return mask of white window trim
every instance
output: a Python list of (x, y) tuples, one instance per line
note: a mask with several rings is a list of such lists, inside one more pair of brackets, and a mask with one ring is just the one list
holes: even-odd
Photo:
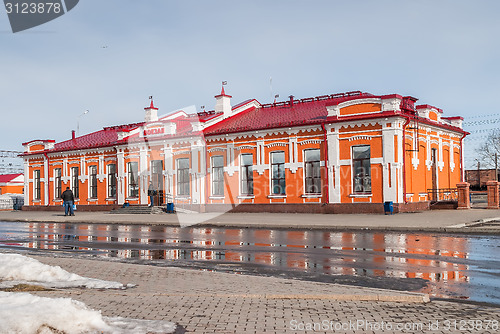
[[(369, 146), (370, 148), (370, 185), (372, 180), (371, 168), (373, 164), (373, 160), (371, 156), (371, 145), (367, 144), (360, 144), (358, 145), (354, 145), (350, 146), (350, 158), (351, 178), (351, 193), (348, 197), (370, 197), (373, 193), (373, 186), (372, 188), (370, 192), (371, 193), (355, 193), (354, 190), (354, 175), (353, 156), (353, 148), (356, 147), (365, 146)], [(368, 196), (363, 196), (365, 195), (370, 195)]]
[[(286, 198), (286, 185), (287, 187), (286, 172), (287, 167), (286, 158), (286, 152), (283, 150), (278, 150), (274, 151), (270, 151), (269, 154), (269, 162), (268, 166), (269, 170), (269, 189), (270, 195), (269, 193), (268, 198)], [(285, 194), (273, 194), (272, 191), (272, 181), (273, 177), (272, 162), (272, 153), (283, 152), (284, 154), (285, 160), (284, 164), (285, 176)]]
[(55, 171), (58, 169), (60, 170), (61, 174), (60, 173), (61, 185), (61, 190), (60, 188), (61, 196), (63, 191), (62, 172), (62, 168), (55, 168), (53, 170), (54, 174), (53, 179), (53, 192), (54, 196), (53, 201), (61, 200), (60, 199), (60, 197), (57, 197), (55, 196), (56, 192), (56, 176)]
[(250, 194), (243, 194), (242, 192), (241, 185), (243, 180), (242, 179), (243, 174), (242, 171), (243, 165), (242, 163), (243, 155), (251, 155), (252, 157), (252, 182), (253, 184), (253, 180), (254, 162), (254, 154), (252, 153), (239, 153), (239, 194), (238, 199), (254, 199), (255, 197), (254, 193)]
[[(80, 175), (80, 167), (78, 166), (70, 166), (70, 188), (73, 192), (74, 185), (74, 181), (73, 168), (78, 168), (78, 174), (77, 176), (79, 179)], [(80, 186), (78, 183), (78, 189), (79, 189), (78, 193), (78, 197), (76, 197), (75, 195), (75, 200), (76, 202), (77, 198), (79, 199), (80, 195)]]
[[(138, 169), (138, 179), (139, 177), (139, 162), (137, 161), (128, 161), (125, 165), (125, 170), (126, 178), (125, 176), (127, 190), (126, 194), (127, 194), (126, 200), (138, 200), (139, 198), (139, 196), (136, 197), (131, 197), (130, 195), (130, 191), (129, 174), (129, 169), (130, 163), (137, 163)], [(139, 190), (139, 195), (140, 195), (140, 188)]]
[[(117, 170), (117, 164), (113, 162), (106, 165), (106, 201), (112, 200), (116, 200), (117, 196), (117, 193), (118, 179), (116, 174)], [(115, 197), (110, 197), (109, 190), (109, 169), (111, 165), (115, 165), (115, 174), (116, 184)]]
[(174, 169), (175, 177), (175, 198), (177, 199), (190, 200), (192, 191), (191, 186), (191, 168), (188, 168), (188, 172), (189, 184), (188, 182), (189, 188), (189, 194), (179, 194), (179, 179), (178, 181), (179, 160), (186, 159), (188, 159), (189, 164), (187, 165), (190, 166), (191, 162), (189, 157), (185, 158), (176, 158), (175, 161), (175, 171)]
[[(41, 202), (41, 170), (39, 169), (34, 169), (33, 172), (33, 197), (32, 195), (33, 202), (37, 202), (35, 203)], [(40, 183), (39, 188), (40, 194), (40, 198), (36, 198), (36, 179), (35, 175), (38, 170), (39, 176), (38, 178)]]
[[(225, 198), (225, 191), (224, 176), (225, 170), (224, 172), (225, 167), (224, 160), (224, 155), (214, 155), (210, 157), (210, 191), (211, 189), (209, 199), (216, 199)], [(223, 164), (222, 168), (223, 172), (222, 187), (222, 194), (214, 194), (214, 188), (213, 186), (214, 182), (213, 177), (214, 179), (214, 164), (213, 162), (215, 157), (222, 157)]]
[[(309, 148), (307, 149), (303, 149), (302, 152), (302, 167), (303, 171), (302, 175), (303, 183), (303, 193), (302, 197), (306, 197), (317, 198), (316, 194), (317, 195), (320, 195), (321, 198), (323, 186), (323, 180), (321, 177), (321, 167), (322, 163), (321, 156), (321, 149), (319, 148)], [(320, 154), (320, 161), (319, 159), (320, 165), (320, 182), (321, 180), (320, 188), (321, 192), (319, 193), (307, 193), (306, 190), (306, 170), (305, 166), (306, 162), (306, 158), (305, 157), (306, 151), (310, 151), (308, 150), (318, 150)], [(308, 195), (314, 195), (312, 196), (306, 196)]]
[[(94, 200), (94, 201), (98, 199), (98, 188), (97, 190), (98, 183), (97, 185), (98, 166), (96, 165), (89, 165), (88, 168), (88, 199), (89, 201)], [(95, 167), (96, 171), (96, 193), (96, 197), (91, 197), (91, 185), (92, 187), (91, 168), (94, 167)]]

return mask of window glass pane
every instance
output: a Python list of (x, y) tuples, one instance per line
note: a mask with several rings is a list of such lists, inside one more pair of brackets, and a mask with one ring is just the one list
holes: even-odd
[(189, 166), (189, 158), (180, 158), (182, 159), (177, 159), (177, 191), (178, 195), (189, 195), (190, 193)]
[(223, 157), (221, 156), (214, 156), (213, 158), (212, 156), (212, 161), (213, 167), (223, 167)]
[(272, 176), (273, 178), (277, 178), (278, 177), (279, 165), (272, 165)]
[(311, 150), (306, 150), (305, 153), (305, 157), (306, 161), (319, 161), (320, 159), (320, 150), (318, 149), (313, 149)]
[(280, 179), (284, 179), (285, 177), (285, 171), (284, 164), (280, 164), (279, 167), (279, 171), (278, 176)]
[(315, 177), (321, 177), (321, 174), (320, 163), (318, 160), (317, 162), (311, 163), (312, 167), (312, 176)]
[(364, 146), (356, 146), (352, 148), (353, 150), (353, 159), (369, 159), (370, 157), (370, 146), (366, 145)]
[(306, 163), (305, 168), (305, 174), (306, 178), (311, 177), (312, 177), (312, 174), (313, 170), (312, 172), (313, 167), (311, 163)]
[(354, 192), (365, 192), (363, 193), (371, 192), (371, 176), (370, 147), (368, 144), (363, 146), (358, 146), (352, 147), (353, 165), (353, 188)]
[(242, 165), (248, 166), (249, 165), (253, 165), (253, 154), (243, 154), (242, 157)]
[(183, 158), (181, 159), (177, 159), (178, 163), (178, 168), (181, 169), (189, 168), (189, 159), (187, 158)]
[(371, 172), (370, 174), (371, 167), (370, 164), (370, 160), (368, 159), (364, 160), (363, 159), (363, 164), (362, 169), (363, 167), (363, 173), (368, 176), (370, 176)]
[(278, 151), (280, 152), (272, 152), (272, 163), (284, 163), (285, 161), (285, 153), (282, 151)]

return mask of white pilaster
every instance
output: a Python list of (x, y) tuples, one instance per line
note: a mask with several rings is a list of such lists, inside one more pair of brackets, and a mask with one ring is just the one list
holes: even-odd
[(29, 205), (29, 180), (30, 178), (28, 172), (29, 174), (29, 167), (28, 169), (29, 163), (27, 158), (25, 158), (24, 161), (24, 203), (25, 205)]
[(165, 183), (166, 201), (173, 201), (173, 186), (172, 182), (173, 178), (173, 161), (172, 148), (167, 146), (168, 145), (164, 144), (164, 150), (163, 148), (164, 156), (164, 164), (165, 166), (163, 174)]
[(124, 203), (125, 203), (125, 171), (124, 152), (122, 149), (118, 149), (117, 152), (117, 203), (120, 205)]
[(442, 132), (440, 131), (437, 132), (438, 138), (438, 159), (437, 166), (439, 167), (439, 171), (442, 172), (444, 167), (443, 148)]
[(334, 128), (335, 132), (331, 132), (327, 127), (328, 159), (327, 168), (329, 187), (329, 203), (340, 203), (341, 201), (340, 169), (339, 146), (339, 137), (338, 130)]
[(392, 176), (392, 184), (393, 188), (397, 188), (397, 195), (396, 202), (404, 203), (406, 199), (404, 197), (403, 190), (404, 181), (403, 176), (403, 172), (404, 164), (403, 166), (404, 150), (404, 145), (405, 145), (402, 128), (404, 124), (400, 122), (396, 130), (397, 142), (398, 148), (397, 152), (398, 152), (397, 160), (398, 162), (394, 164)]
[(257, 164), (255, 168), (259, 175), (263, 174), (266, 168), (265, 163), (265, 155), (264, 157), (265, 151), (264, 141), (263, 139), (259, 139), (258, 141), (257, 139)]
[[(395, 174), (397, 170), (395, 164), (395, 149), (394, 145), (396, 133), (395, 122), (390, 127), (384, 124), (382, 131), (382, 140), (383, 150), (382, 154), (383, 158), (383, 201), (388, 201), (397, 202), (398, 198), (398, 190), (396, 186), (396, 181), (397, 179)], [(401, 147), (400, 139), (398, 136), (398, 147)], [(398, 152), (403, 150), (401, 148)]]
[(147, 193), (148, 187), (149, 165), (148, 167), (147, 146), (141, 146), (139, 154), (140, 154), (139, 159), (139, 190), (140, 204), (148, 204), (148, 198)]
[(49, 205), (50, 204), (49, 199), (49, 182), (50, 184), (49, 169), (48, 158), (45, 158), (44, 163), (44, 177), (43, 181), (44, 185), (44, 203), (45, 205)]

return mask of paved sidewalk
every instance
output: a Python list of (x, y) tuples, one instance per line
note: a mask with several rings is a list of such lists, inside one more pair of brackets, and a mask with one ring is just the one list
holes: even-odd
[(188, 214), (111, 214), (107, 212), (77, 212), (75, 217), (65, 217), (63, 212), (42, 211), (38, 212), (26, 211), (0, 211), (0, 221), (58, 222), (86, 223), (171, 225), (178, 226), (180, 221), (182, 226), (194, 224), (199, 226), (234, 227), (277, 228), (335, 229), (358, 229), (383, 230), (448, 232), (469, 233), (500, 233), (500, 224), (492, 224), (487, 221), (500, 221), (500, 210), (471, 209), (469, 210), (439, 210), (414, 213), (403, 213), (391, 215), (371, 214), (320, 214), (262, 213)]
[[(70, 297), (83, 302), (92, 308), (102, 311), (103, 315), (155, 320), (175, 321), (180, 327), (180, 332), (195, 333), (407, 333), (495, 333), (499, 330), (474, 329), (459, 331), (445, 329), (456, 322), (471, 320), (486, 322), (491, 320), (500, 321), (500, 308), (445, 302), (425, 302), (425, 295), (385, 290), (265, 277), (260, 277), (204, 271), (82, 259), (33, 256), (43, 263), (60, 266), (66, 270), (88, 277), (138, 284), (135, 288), (124, 290), (93, 290), (69, 289), (47, 292), (37, 292), (35, 294), (50, 297)], [(303, 329), (320, 322), (323, 327), (313, 331)], [(395, 329), (400, 324), (413, 327), (406, 330)], [(376, 330), (381, 323), (385, 322), (385, 330)], [(340, 330), (332, 330), (335, 326), (345, 326)], [(388, 323), (394, 328), (388, 330)]]

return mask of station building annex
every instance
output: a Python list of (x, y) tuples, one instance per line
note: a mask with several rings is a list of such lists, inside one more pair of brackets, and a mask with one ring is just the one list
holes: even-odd
[(300, 99), (291, 96), (287, 101), (263, 104), (253, 99), (231, 106), (231, 96), (226, 94), (223, 87), (220, 94), (215, 96), (215, 110), (189, 114), (179, 111), (160, 117), (152, 101), (145, 109), (144, 122), (106, 127), (99, 131), (79, 136), (57, 143), (53, 140), (34, 140), (24, 143), (25, 209), (55, 209), (61, 206), (60, 194), (67, 186), (73, 190), (79, 210), (109, 210), (124, 205), (149, 205), (148, 188), (151, 181), (158, 194), (154, 199), (154, 205), (173, 203), (178, 207), (202, 212), (219, 211), (315, 212), (320, 213), (383, 212), (383, 202), (393, 202), (397, 212), (429, 208), (434, 190), (455, 188), (463, 179), (463, 139), (467, 133), (462, 128), (463, 117), (444, 117), (441, 109), (425, 104), (416, 106), (416, 98), (394, 94), (375, 95), (358, 91)]

